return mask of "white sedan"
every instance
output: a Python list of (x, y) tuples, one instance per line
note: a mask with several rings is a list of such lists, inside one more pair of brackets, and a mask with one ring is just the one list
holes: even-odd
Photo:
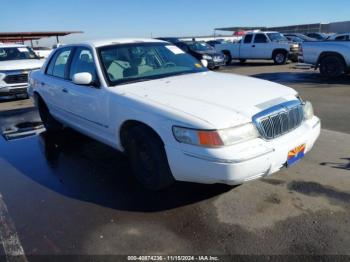
[(320, 133), (320, 120), (315, 116), (310, 102), (304, 102), (293, 89), (274, 83), (243, 76), (208, 71), (202, 63), (175, 46), (163, 41), (150, 39), (117, 39), (109, 41), (96, 41), (64, 46), (56, 49), (47, 60), (41, 70), (34, 72), (30, 75), (28, 91), (34, 99), (45, 127), (49, 131), (57, 131), (66, 126), (74, 129), (123, 152), (129, 157), (133, 171), (138, 181), (148, 189), (158, 190), (170, 186), (175, 180), (205, 183), (224, 183), (232, 185), (270, 175), (283, 167), (292, 165), (302, 158), (312, 147)]

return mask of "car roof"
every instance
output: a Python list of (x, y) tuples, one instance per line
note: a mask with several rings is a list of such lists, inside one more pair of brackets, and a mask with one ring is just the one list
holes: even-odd
[(345, 36), (350, 35), (350, 33), (337, 33), (332, 35), (331, 36), (330, 34), (329, 39), (335, 39), (337, 37)]
[(258, 31), (256, 32), (248, 32), (245, 34), (252, 34), (267, 33), (280, 33), (276, 31)]
[(348, 33), (340, 33), (332, 35), (333, 36), (337, 36), (350, 35), (349, 31)]
[(0, 47), (2, 48), (6, 48), (19, 47), (28, 47), (28, 46), (20, 44), (8, 44), (0, 43)]
[(82, 44), (86, 44), (96, 48), (111, 45), (122, 44), (141, 43), (166, 43), (166, 41), (156, 39), (142, 38), (116, 38), (114, 39), (105, 39), (97, 40), (85, 41), (81, 43), (74, 44), (72, 45)]
[(183, 43), (189, 44), (198, 43), (207, 43), (204, 41), (180, 41)]

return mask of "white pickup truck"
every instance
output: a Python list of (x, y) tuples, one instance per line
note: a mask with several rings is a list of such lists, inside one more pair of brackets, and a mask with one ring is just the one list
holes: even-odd
[(70, 127), (123, 152), (129, 157), (132, 169), (139, 182), (149, 189), (162, 189), (172, 184), (175, 180), (205, 183), (218, 183), (237, 184), (273, 174), (285, 166), (290, 166), (302, 158), (312, 147), (320, 133), (320, 121), (313, 113), (311, 103), (302, 101), (295, 90), (275, 83), (237, 75), (211, 72), (196, 59), (170, 43), (153, 39), (116, 39), (114, 40), (88, 42), (60, 47), (53, 51), (42, 69), (30, 74), (28, 91), (38, 108), (42, 121), (48, 131), (57, 131), (66, 126)]
[(277, 32), (257, 32), (255, 33), (250, 33), (246, 34), (240, 42), (231, 44), (232, 43), (220, 44), (215, 45), (215, 49), (222, 52), (228, 57), (228, 61), (231, 61), (233, 59), (239, 59), (242, 64), (248, 59), (262, 59), (273, 60), (277, 65), (285, 64), (289, 57), (293, 61), (297, 61), (298, 55), (298, 47), (288, 42), (288, 39), (281, 34)]
[(13, 96), (27, 96), (28, 76), (30, 71), (38, 69), (43, 65), (44, 61), (37, 56), (32, 49), (28, 47), (23, 45), (13, 44), (0, 44), (0, 97)]
[(320, 74), (328, 78), (336, 78), (349, 72), (350, 70), (350, 41), (334, 40), (336, 41), (309, 42), (302, 43), (302, 50), (301, 48), (302, 55), (301, 59), (304, 63), (312, 65), (315, 69), (320, 69)]

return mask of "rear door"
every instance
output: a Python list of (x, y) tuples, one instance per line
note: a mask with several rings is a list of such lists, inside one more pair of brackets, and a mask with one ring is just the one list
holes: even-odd
[(67, 77), (68, 63), (71, 57), (72, 52), (73, 48), (70, 47), (58, 49), (50, 60), (47, 68), (45, 73), (41, 79), (41, 81), (39, 84), (40, 88), (40, 92), (50, 110), (51, 114), (60, 118), (64, 115), (65, 106), (66, 100), (65, 102), (64, 90), (68, 82)]
[(253, 54), (252, 53), (252, 46), (253, 34), (247, 34), (244, 38), (240, 45), (240, 56), (239, 58), (247, 59), (250, 58), (254, 58)]
[(261, 33), (256, 33), (258, 34), (255, 34), (252, 46), (252, 54), (254, 57), (255, 58), (262, 59), (266, 59), (271, 58), (271, 52), (269, 46), (270, 41), (265, 34)]

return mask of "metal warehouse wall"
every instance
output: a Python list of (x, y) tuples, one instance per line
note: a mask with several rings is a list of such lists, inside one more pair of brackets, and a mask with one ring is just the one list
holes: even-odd
[(343, 22), (337, 22), (328, 24), (328, 32), (330, 32), (345, 33), (350, 32), (350, 21), (347, 21)]

